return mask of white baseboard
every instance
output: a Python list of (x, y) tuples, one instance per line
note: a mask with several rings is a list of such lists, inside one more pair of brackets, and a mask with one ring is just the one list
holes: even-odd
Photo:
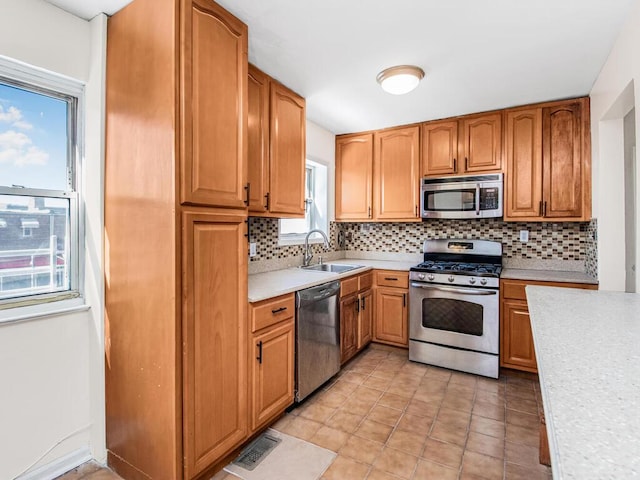
[(82, 447), (74, 451), (45, 465), (34, 470), (29, 471), (18, 477), (14, 480), (51, 480), (92, 459), (90, 451), (88, 447)]

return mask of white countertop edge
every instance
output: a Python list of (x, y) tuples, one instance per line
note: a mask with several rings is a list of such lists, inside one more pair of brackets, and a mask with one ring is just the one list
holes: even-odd
[(502, 270), (500, 278), (507, 279), (529, 281), (542, 281), (562, 283), (578, 283), (598, 285), (598, 280), (584, 272), (551, 270), (522, 269), (506, 267)]

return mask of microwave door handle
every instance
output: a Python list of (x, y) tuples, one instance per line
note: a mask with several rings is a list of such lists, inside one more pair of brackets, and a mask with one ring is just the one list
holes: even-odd
[(427, 284), (411, 283), (412, 287), (424, 289), (429, 289), (439, 291), (454, 293), (460, 293), (462, 294), (483, 296), (492, 295), (496, 295), (498, 292), (494, 290), (469, 289), (435, 286)]
[(481, 187), (480, 184), (476, 184), (476, 215), (479, 216), (480, 214), (480, 191)]

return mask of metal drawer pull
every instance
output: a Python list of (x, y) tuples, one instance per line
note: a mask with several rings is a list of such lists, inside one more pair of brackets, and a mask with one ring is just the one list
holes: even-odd
[(406, 294), (403, 294), (403, 307), (406, 307)]
[(281, 307), (277, 309), (272, 309), (272, 314), (276, 314), (281, 312), (287, 310), (287, 307)]
[(466, 294), (467, 295), (496, 295), (498, 292), (494, 290), (467, 289), (460, 288), (442, 287), (427, 285), (416, 283), (412, 283), (411, 286), (417, 288), (434, 290), (446, 292)]
[(259, 352), (258, 357), (255, 358), (259, 361), (259, 364), (262, 364), (263, 350), (263, 342), (261, 341), (259, 341), (257, 345)]
[(398, 281), (398, 278), (396, 277), (385, 277), (384, 279), (388, 281)]

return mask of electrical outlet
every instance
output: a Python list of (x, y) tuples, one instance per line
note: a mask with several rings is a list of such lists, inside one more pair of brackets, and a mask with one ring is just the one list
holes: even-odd
[(257, 254), (257, 244), (254, 242), (253, 242), (249, 244), (249, 256), (251, 257), (255, 257)]
[(519, 234), (519, 240), (524, 243), (528, 242), (529, 238), (529, 231), (527, 230), (521, 230)]

